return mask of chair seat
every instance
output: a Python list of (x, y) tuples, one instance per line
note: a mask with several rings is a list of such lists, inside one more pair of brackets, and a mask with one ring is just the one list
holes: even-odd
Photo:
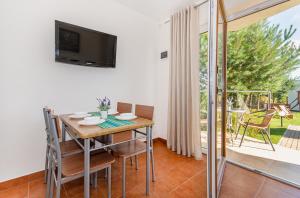
[(143, 142), (139, 140), (133, 140), (128, 142), (127, 142), (116, 145), (111, 147), (111, 148), (115, 154), (116, 153), (118, 156), (127, 158), (128, 157), (134, 156), (139, 154), (142, 153), (146, 152), (146, 143)]
[(259, 128), (263, 129), (267, 128), (267, 126), (260, 124), (252, 123), (248, 123), (248, 127)]
[(77, 141), (71, 140), (67, 140), (69, 141), (60, 142), (60, 144), (61, 152), (63, 156), (72, 155), (78, 153), (83, 152), (83, 151), (80, 146), (75, 142)]
[[(64, 177), (75, 176), (83, 175), (84, 171), (84, 154), (82, 153), (78, 153), (80, 154), (76, 154), (62, 158), (62, 174)], [(106, 152), (98, 152), (96, 153), (91, 155), (90, 160), (90, 173), (94, 172), (99, 171), (107, 167), (112, 164), (115, 160), (113, 156), (110, 154)]]
[(240, 122), (240, 124), (244, 126), (248, 125), (248, 127), (259, 128), (263, 129), (266, 128), (268, 127), (262, 124), (253, 123), (249, 122), (250, 123), (244, 122)]

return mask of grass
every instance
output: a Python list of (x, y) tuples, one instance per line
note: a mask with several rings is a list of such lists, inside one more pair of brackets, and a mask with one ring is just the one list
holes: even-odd
[[(299, 125), (300, 127), (300, 112), (293, 112), (294, 117), (292, 118), (294, 119), (289, 119), (283, 118), (283, 127), (281, 127), (281, 123), (280, 118), (278, 115), (275, 115), (271, 121), (270, 130), (271, 135), (271, 139), (272, 143), (277, 144), (280, 140), (286, 130), (289, 125)], [(261, 133), (254, 129), (250, 129), (252, 128), (248, 129), (247, 130), (246, 135), (248, 135), (250, 137), (255, 138), (261, 140), (263, 140)], [(263, 118), (256, 118), (251, 116), (251, 122), (256, 123), (260, 123), (262, 119)], [(265, 113), (257, 113), (253, 116), (263, 115)], [(241, 128), (240, 133), (244, 132), (243, 131), (243, 128)], [(245, 118), (246, 120), (248, 119), (246, 118)]]

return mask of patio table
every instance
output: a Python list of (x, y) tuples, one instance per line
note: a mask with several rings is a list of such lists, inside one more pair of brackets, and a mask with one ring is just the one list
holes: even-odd
[[(122, 126), (110, 128), (102, 128), (98, 126), (83, 126), (78, 124), (79, 119), (73, 119), (69, 118), (69, 114), (59, 115), (62, 122), (62, 141), (65, 141), (67, 132), (73, 140), (74, 139), (84, 151), (84, 198), (90, 198), (90, 152), (108, 147), (114, 145), (130, 141), (130, 140), (108, 145), (102, 145), (98, 147), (92, 148), (90, 146), (90, 140), (100, 136), (113, 134), (131, 130), (135, 130), (141, 128), (146, 128), (146, 195), (149, 195), (150, 185), (150, 152), (153, 148), (149, 145), (152, 139), (152, 131), (153, 121), (146, 119), (138, 117), (137, 119), (132, 120), (133, 124)], [(85, 140), (83, 146), (77, 139), (80, 138)]]
[[(238, 120), (240, 120), (242, 116), (246, 111), (245, 109), (229, 109), (227, 110), (228, 114), (228, 118), (227, 122), (229, 130), (231, 131), (232, 127), (232, 113), (237, 113), (236, 124), (235, 134), (237, 135), (238, 124)], [(233, 144), (233, 139), (232, 134), (231, 132), (231, 138)]]

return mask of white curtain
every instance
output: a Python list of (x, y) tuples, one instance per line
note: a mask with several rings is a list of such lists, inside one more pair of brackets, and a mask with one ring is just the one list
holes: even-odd
[(199, 32), (198, 13), (197, 9), (191, 6), (174, 14), (171, 18), (171, 37), (170, 60), (170, 83), (169, 104), (168, 127), (168, 136), (167, 141), (168, 147), (179, 154), (189, 156), (194, 155), (196, 159), (200, 159), (202, 154), (201, 150), (200, 129), (200, 115), (199, 78)]

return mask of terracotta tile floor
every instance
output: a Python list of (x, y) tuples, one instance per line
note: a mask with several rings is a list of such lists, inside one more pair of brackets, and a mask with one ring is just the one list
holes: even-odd
[[(206, 160), (196, 161), (191, 158), (182, 157), (177, 155), (173, 152), (169, 151), (163, 143), (156, 142), (154, 151), (155, 157), (157, 181), (151, 184), (151, 195), (148, 197), (159, 197), (163, 198), (174, 197), (190, 198), (197, 197), (197, 198), (206, 197)], [(245, 198), (250, 197), (282, 197), (286, 198), (293, 197), (300, 197), (300, 190), (237, 167), (229, 164), (227, 164), (220, 197), (224, 197), (237, 198), (241, 197)], [(31, 197), (41, 198), (45, 196), (45, 185), (42, 177), (37, 177), (12, 188), (0, 191), (0, 198), (33, 198)], [(127, 166), (127, 197), (145, 197), (145, 154), (139, 157), (140, 166), (138, 171), (128, 163)], [(83, 179), (79, 179), (72, 182), (65, 184), (62, 189), (62, 197), (73, 197), (71, 198), (83, 197)], [(112, 197), (121, 197), (121, 175), (120, 162), (117, 161), (113, 166), (112, 175)], [(91, 197), (106, 197), (106, 185), (102, 174), (98, 179), (98, 188), (91, 188)]]

